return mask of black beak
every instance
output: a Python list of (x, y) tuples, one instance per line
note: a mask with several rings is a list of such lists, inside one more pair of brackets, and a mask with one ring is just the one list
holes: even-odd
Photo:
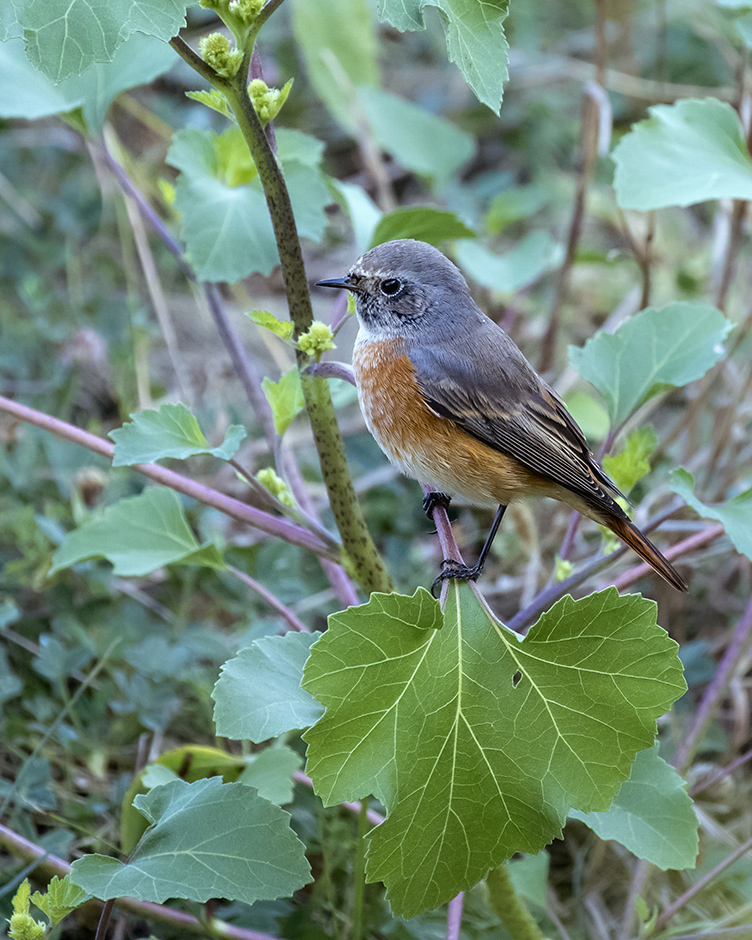
[(347, 276), (342, 278), (329, 279), (316, 282), (316, 286), (320, 286), (332, 288), (347, 289), (352, 291), (356, 289)]

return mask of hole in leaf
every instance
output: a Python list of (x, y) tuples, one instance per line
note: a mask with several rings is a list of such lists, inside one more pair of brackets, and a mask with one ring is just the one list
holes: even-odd
[(520, 671), (516, 671), (512, 678), (512, 682), (514, 687), (516, 687), (520, 681), (522, 677), (522, 675)]

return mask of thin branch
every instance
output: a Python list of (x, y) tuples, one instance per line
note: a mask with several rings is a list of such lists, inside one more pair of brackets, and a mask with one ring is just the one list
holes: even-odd
[(746, 608), (734, 631), (733, 636), (719, 664), (713, 679), (708, 686), (697, 710), (688, 733), (684, 735), (683, 739), (674, 757), (673, 763), (680, 772), (684, 771), (692, 756), (694, 750), (709, 720), (726, 688), (734, 670), (738, 664), (752, 637), (752, 599), (751, 597)]
[[(280, 519), (169, 469), (153, 464), (136, 464), (132, 469), (159, 483), (215, 508), (237, 521), (250, 525), (268, 534), (335, 561), (339, 560), (338, 555), (316, 535), (299, 526), (284, 519)], [(108, 441), (49, 415), (0, 396), (0, 409), (22, 421), (33, 425), (86, 448), (108, 459), (112, 459), (114, 448)]]
[(170, 40), (170, 44), (180, 57), (209, 83), (222, 90), (227, 90), (231, 87), (230, 81), (219, 76), (215, 70), (210, 66), (178, 35), (174, 37)]
[(310, 632), (309, 628), (300, 620), (294, 612), (258, 581), (234, 566), (228, 565), (226, 569), (261, 597), (284, 618), (290, 628), (299, 632)]
[(457, 896), (450, 901), (448, 906), (447, 923), (447, 940), (459, 940), (464, 903), (464, 892), (460, 892)]
[[(151, 902), (139, 901), (129, 898), (121, 898), (116, 901), (118, 906), (139, 916), (160, 921), (192, 934), (203, 936), (220, 937), (230, 940), (278, 940), (274, 937), (214, 919), (208, 924), (184, 912)], [(55, 856), (4, 826), (0, 824), (0, 844), (15, 857), (38, 862), (37, 869), (49, 880), (55, 875), (62, 879), (71, 872), (71, 866), (63, 860)], [(87, 903), (101, 905), (100, 901), (95, 900)]]

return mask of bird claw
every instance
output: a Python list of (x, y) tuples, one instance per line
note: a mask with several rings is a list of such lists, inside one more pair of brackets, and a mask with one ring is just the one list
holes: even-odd
[(441, 563), (443, 569), (440, 573), (434, 580), (431, 587), (431, 593), (434, 598), (438, 598), (440, 592), (440, 588), (444, 581), (449, 580), (474, 581), (479, 577), (482, 569), (478, 566), (470, 567), (454, 559), (443, 559)]
[(423, 500), (422, 507), (428, 518), (432, 520), (433, 516), (433, 512), (435, 508), (442, 508), (447, 510), (450, 504), (451, 496), (441, 492), (433, 491), (425, 495)]

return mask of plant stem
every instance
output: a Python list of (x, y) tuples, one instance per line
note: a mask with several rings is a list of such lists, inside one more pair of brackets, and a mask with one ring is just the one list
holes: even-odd
[[(221, 79), (179, 36), (170, 41), (172, 46), (187, 63), (224, 93), (247, 143), (264, 191), (275, 235), (290, 314), (296, 338), (309, 329), (313, 319), (305, 269), (293, 209), (281, 169), (245, 87), (246, 78), (253, 42), (260, 26), (282, 0), (269, 0), (251, 32), (242, 67), (232, 81)], [(393, 585), (368, 530), (349, 475), (344, 448), (328, 386), (325, 381), (306, 374), (310, 359), (299, 350), (297, 357), (303, 394), (333, 514), (356, 579), (367, 593), (375, 591), (390, 592)]]
[[(319, 536), (285, 519), (280, 519), (169, 469), (153, 464), (135, 464), (132, 469), (161, 484), (219, 510), (228, 516), (283, 540), (335, 561), (340, 561), (337, 550), (323, 541)], [(114, 448), (108, 441), (45, 413), (0, 396), (0, 412), (11, 414), (19, 420), (51, 432), (62, 438), (83, 446), (108, 459), (112, 460)]]
[(487, 883), (490, 894), (490, 905), (495, 914), (501, 919), (505, 927), (514, 940), (543, 940), (543, 935), (521, 899), (516, 893), (513, 886), (505, 863), (490, 872), (487, 878)]
[(365, 850), (366, 844), (365, 837), (370, 825), (368, 817), (368, 797), (364, 797), (361, 801), (358, 819), (356, 849), (353, 870), (354, 891), (352, 921), (351, 940), (361, 940), (363, 933), (365, 876)]

